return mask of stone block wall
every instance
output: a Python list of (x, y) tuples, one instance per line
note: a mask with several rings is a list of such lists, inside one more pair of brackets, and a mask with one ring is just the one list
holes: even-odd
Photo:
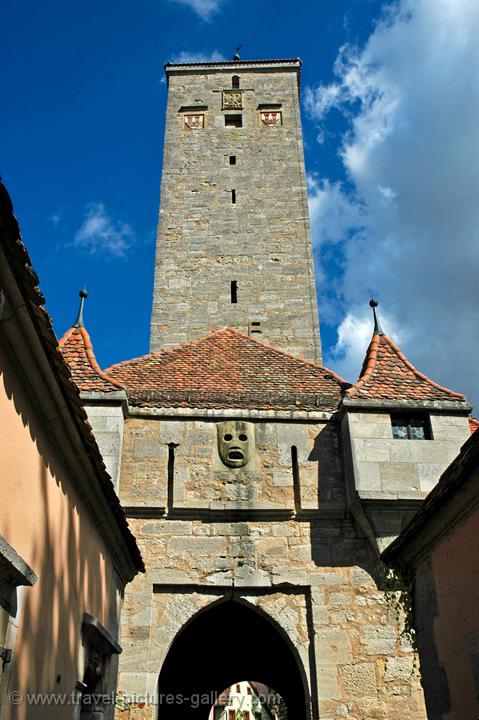
[[(151, 333), (151, 350), (170, 347), (201, 336), (218, 327), (231, 326), (248, 333), (252, 322), (261, 323), (255, 338), (313, 360), (320, 360), (319, 326), (311, 244), (299, 107), (297, 62), (290, 67), (268, 68), (245, 66), (178, 72), (169, 68), (169, 85)], [(232, 89), (232, 75), (239, 75), (242, 107), (234, 112), (242, 115), (243, 127), (225, 127), (225, 117), (232, 112), (223, 108), (223, 90)], [(278, 105), (282, 120), (278, 126), (266, 126), (260, 120), (261, 106)], [(186, 124), (186, 118), (195, 112), (204, 118), (202, 127), (193, 129)], [(231, 302), (231, 282), (237, 282), (237, 302)]]
[(435, 412), (430, 413), (432, 440), (393, 439), (390, 413), (386, 411), (349, 411), (343, 420), (343, 428), (347, 442), (350, 442), (356, 488), (361, 498), (393, 499), (402, 498), (421, 499), (435, 486), (441, 474), (457, 454), (460, 447), (470, 434), (467, 418), (464, 414), (455, 415)]
[[(334, 525), (323, 522), (223, 522), (172, 520), (132, 519), (148, 569), (147, 575), (136, 579), (127, 592), (122, 632), (123, 653), (120, 663), (119, 689), (129, 698), (139, 694), (155, 697), (159, 673), (172, 642), (185, 623), (208, 604), (232, 596), (259, 608), (283, 629), (298, 652), (307, 680), (312, 702), (313, 718), (363, 720), (371, 718), (382, 720), (426, 719), (423, 697), (411, 647), (401, 635), (395, 608), (387, 602), (377, 580), (376, 561), (368, 544), (347, 520)], [(134, 702), (120, 718), (154, 719), (156, 710), (154, 706), (135, 707)]]
[[(322, 506), (331, 508), (344, 506), (344, 493), (340, 480), (342, 468), (339, 458), (337, 432), (330, 424), (320, 423), (252, 422), (255, 447), (251, 461), (243, 468), (229, 468), (224, 465), (218, 455), (217, 430), (219, 420), (146, 420), (132, 417), (126, 421), (122, 466), (121, 496), (123, 505), (170, 506), (177, 509), (252, 509), (256, 510), (279, 509), (294, 511), (312, 509)], [(292, 450), (296, 447), (297, 465), (297, 477), (296, 488)]]
[[(219, 468), (215, 424), (221, 421), (221, 410), (216, 418), (129, 417), (126, 422), (121, 488), (123, 505), (136, 507), (129, 519), (148, 569), (127, 588), (123, 617), (119, 685), (126, 704), (116, 714), (122, 720), (153, 720), (156, 716), (155, 696), (160, 671), (171, 645), (185, 624), (209, 604), (232, 598), (260, 609), (284, 631), (297, 652), (308, 685), (312, 720), (370, 719), (383, 720), (426, 719), (423, 697), (411, 647), (402, 636), (395, 609), (385, 598), (377, 557), (370, 542), (360, 532), (347, 512), (343, 464), (337, 426), (334, 422), (274, 422), (266, 419), (255, 421), (255, 459), (247, 469)], [(175, 445), (173, 504), (168, 503), (168, 446)], [(290, 446), (298, 447), (300, 502), (294, 485)], [(239, 487), (254, 491), (248, 500), (217, 500)], [(267, 514), (273, 507), (284, 512), (273, 521)], [(227, 517), (232, 510), (241, 511), (243, 519)], [(146, 696), (147, 702), (134, 701)]]
[(85, 408), (90, 424), (92, 428), (108, 473), (112, 479), (116, 491), (119, 492), (120, 465), (122, 453), (124, 422), (124, 416), (122, 402), (107, 404), (101, 402), (97, 403), (93, 400), (84, 400)]

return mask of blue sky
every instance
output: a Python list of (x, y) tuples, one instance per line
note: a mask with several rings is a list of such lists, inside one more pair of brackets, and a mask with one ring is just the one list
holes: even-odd
[(77, 4), (48, 0), (44, 2), (5, 0), (2, 12), (1, 40), (3, 105), (0, 120), (0, 172), (10, 193), (59, 337), (73, 322), (78, 304), (78, 291), (85, 283), (89, 292), (85, 319), (101, 366), (147, 352), (161, 168), (166, 89), (162, 65), (169, 60), (231, 56), (236, 45), (243, 44), (242, 58), (302, 57), (303, 130), (326, 362), (350, 380), (356, 377), (372, 330), (368, 299), (373, 290), (379, 297), (383, 324), (418, 368), (474, 398), (478, 380), (476, 367), (479, 240), (478, 167), (479, 8), (476, 0), (402, 0), (389, 5), (373, 0), (266, 1), (262, 0), (107, 0)]

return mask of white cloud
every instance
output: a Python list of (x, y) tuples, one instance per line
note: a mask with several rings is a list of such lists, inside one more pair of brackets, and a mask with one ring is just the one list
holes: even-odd
[[(333, 85), (309, 89), (306, 101), (308, 113), (324, 126), (331, 108), (336, 107), (350, 123), (339, 150), (348, 180), (347, 186), (316, 180), (310, 188), (314, 240), (323, 255), (332, 245), (341, 257), (342, 269), (334, 295), (341, 305), (343, 321), (336, 351), (355, 359), (358, 330), (352, 319), (363, 318), (371, 290), (378, 294), (381, 315), (387, 319), (385, 330), (401, 328), (402, 349), (416, 366), (434, 379), (479, 400), (477, 362), (479, 347), (478, 320), (479, 272), (479, 204), (476, 197), (479, 184), (479, 3), (475, 0), (403, 0), (390, 6), (362, 49), (342, 47), (335, 65), (336, 79)], [(344, 333), (351, 332), (353, 337), (349, 345)]]
[[(368, 311), (370, 307), (364, 307), (356, 314), (349, 312), (338, 326), (338, 339), (336, 344), (327, 354), (325, 358), (325, 364), (334, 368), (339, 375), (349, 382), (354, 382), (358, 377), (372, 334), (372, 313)], [(393, 318), (382, 311), (380, 321), (388, 330), (388, 336), (392, 338), (394, 342), (402, 344), (407, 340), (407, 330), (397, 327)]]
[(63, 218), (64, 212), (63, 210), (59, 210), (51, 215), (49, 218), (50, 222), (57, 228), (60, 224)]
[(210, 20), (213, 15), (219, 10), (221, 4), (220, 0), (173, 0), (177, 3), (188, 7), (192, 10), (202, 19), (206, 21)]
[(134, 236), (134, 232), (129, 224), (113, 220), (108, 214), (103, 203), (91, 203), (86, 207), (82, 224), (74, 237), (73, 246), (92, 254), (99, 254), (120, 257), (124, 257), (131, 246)]
[(225, 60), (224, 56), (219, 51), (215, 50), (210, 52), (194, 51), (182, 51), (172, 57), (170, 62), (179, 64), (186, 63), (216, 62), (221, 62)]

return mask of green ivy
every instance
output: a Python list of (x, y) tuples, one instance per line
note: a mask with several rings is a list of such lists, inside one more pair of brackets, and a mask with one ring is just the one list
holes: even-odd
[(386, 568), (383, 575), (386, 603), (395, 613), (398, 624), (404, 623), (401, 633), (408, 641), (416, 654), (418, 650), (416, 633), (414, 625), (414, 583), (412, 575), (407, 570), (399, 570), (390, 568)]

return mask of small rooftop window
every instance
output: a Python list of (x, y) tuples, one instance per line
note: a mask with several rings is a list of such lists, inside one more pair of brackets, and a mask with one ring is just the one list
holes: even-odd
[(399, 414), (395, 415), (391, 414), (391, 421), (393, 439), (425, 440), (432, 439), (430, 424), (428, 414), (422, 414), (407, 415)]

